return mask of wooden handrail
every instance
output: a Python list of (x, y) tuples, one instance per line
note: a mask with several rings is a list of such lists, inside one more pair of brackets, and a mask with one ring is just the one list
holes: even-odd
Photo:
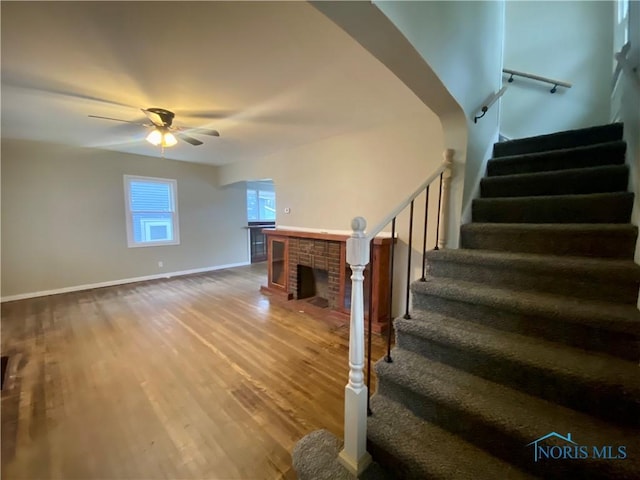
[[(554, 86), (550, 91), (552, 94), (556, 92), (559, 86), (567, 88), (571, 88), (572, 84), (566, 82), (524, 72), (503, 68), (502, 72), (509, 75), (508, 83), (513, 82), (513, 76), (519, 76), (550, 84)], [(508, 86), (509, 85), (504, 85), (499, 91), (488, 98), (478, 113), (473, 119), (475, 124), (480, 119), (484, 117), (491, 105), (497, 101), (505, 92)]]
[(550, 84), (555, 86), (559, 86), (567, 88), (571, 88), (573, 84), (566, 82), (562, 81), (540, 76), (533, 74), (528, 73), (504, 68), (502, 72), (514, 76), (518, 76), (531, 79), (542, 82)]
[(504, 85), (498, 92), (492, 95), (488, 98), (483, 106), (480, 110), (481, 114), (474, 116), (474, 123), (477, 123), (477, 120), (483, 118), (485, 114), (486, 114), (488, 110), (499, 98), (503, 96), (507, 89), (509, 85)]
[(366, 233), (366, 238), (369, 240), (373, 239), (378, 234), (401, 212), (419, 195), (424, 191), (426, 187), (432, 183), (448, 167), (450, 168), (452, 163), (453, 151), (452, 149), (448, 149), (444, 152), (445, 160), (436, 169), (432, 175), (427, 178), (414, 192), (407, 197), (375, 226)]

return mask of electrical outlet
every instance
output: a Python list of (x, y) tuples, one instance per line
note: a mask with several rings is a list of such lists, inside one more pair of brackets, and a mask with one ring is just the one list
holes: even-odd
[(158, 267), (161, 268), (163, 267), (163, 261), (158, 261)]

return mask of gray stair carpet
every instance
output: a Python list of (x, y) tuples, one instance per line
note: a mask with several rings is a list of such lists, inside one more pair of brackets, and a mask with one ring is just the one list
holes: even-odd
[(626, 142), (619, 140), (606, 143), (566, 149), (549, 151), (537, 151), (530, 153), (499, 157), (489, 160), (487, 166), (487, 173), (488, 177), (512, 174), (520, 174), (540, 172), (553, 172), (561, 170), (610, 165), (620, 165), (625, 163)]
[(494, 146), (494, 158), (515, 155), (539, 152), (549, 152), (562, 149), (579, 148), (591, 145), (616, 141), (621, 141), (623, 133), (623, 125), (619, 123), (610, 124), (597, 126), (560, 132), (497, 143)]
[(640, 269), (633, 260), (638, 229), (630, 223), (633, 194), (627, 191), (628, 177), (621, 123), (498, 143), (481, 184), (481, 195), (472, 205), (472, 222), (461, 227), (461, 249), (427, 252), (427, 278), (411, 284), (411, 317), (394, 320), (396, 343), (389, 364), (382, 358), (375, 365), (379, 385), (371, 401), (372, 414), (368, 420), (368, 446), (376, 461), (395, 478), (425, 479), (540, 478), (639, 479), (640, 471), (640, 315), (637, 308)]

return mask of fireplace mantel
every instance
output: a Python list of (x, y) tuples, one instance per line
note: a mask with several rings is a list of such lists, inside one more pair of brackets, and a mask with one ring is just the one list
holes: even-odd
[[(297, 230), (288, 227), (286, 228), (276, 227), (278, 228), (270, 228), (261, 230), (268, 235), (277, 235), (285, 237), (290, 237), (314, 239), (333, 241), (344, 242), (352, 235), (349, 233), (337, 233), (333, 231), (317, 230), (313, 229)], [(374, 238), (374, 244), (391, 244), (391, 236), (382, 234)]]
[[(287, 300), (298, 300), (298, 283), (300, 279), (297, 269), (299, 265), (328, 271), (328, 308), (343, 315), (346, 321), (350, 312), (351, 272), (346, 260), (346, 241), (351, 235), (318, 230), (296, 230), (289, 228), (262, 229), (267, 238), (268, 254), (268, 285), (261, 287), (262, 292), (279, 295)], [(369, 288), (369, 281), (373, 282), (371, 311), (372, 315), (372, 330), (378, 332), (385, 331), (389, 323), (389, 296), (390, 254), (391, 237), (380, 236), (373, 239), (372, 262), (365, 272), (365, 300), (368, 304)]]

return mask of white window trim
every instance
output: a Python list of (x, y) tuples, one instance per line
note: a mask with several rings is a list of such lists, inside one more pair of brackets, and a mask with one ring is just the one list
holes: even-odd
[[(180, 235), (178, 209), (177, 188), (177, 180), (173, 179), (132, 175), (124, 175), (125, 214), (126, 218), (127, 242), (129, 248), (150, 247), (170, 245), (180, 245)], [(171, 227), (173, 232), (173, 240), (169, 241), (149, 241), (141, 243), (134, 240), (133, 227), (133, 221), (131, 209), (130, 182), (138, 180), (150, 183), (158, 183), (171, 185), (171, 198), (173, 206), (173, 226)]]

